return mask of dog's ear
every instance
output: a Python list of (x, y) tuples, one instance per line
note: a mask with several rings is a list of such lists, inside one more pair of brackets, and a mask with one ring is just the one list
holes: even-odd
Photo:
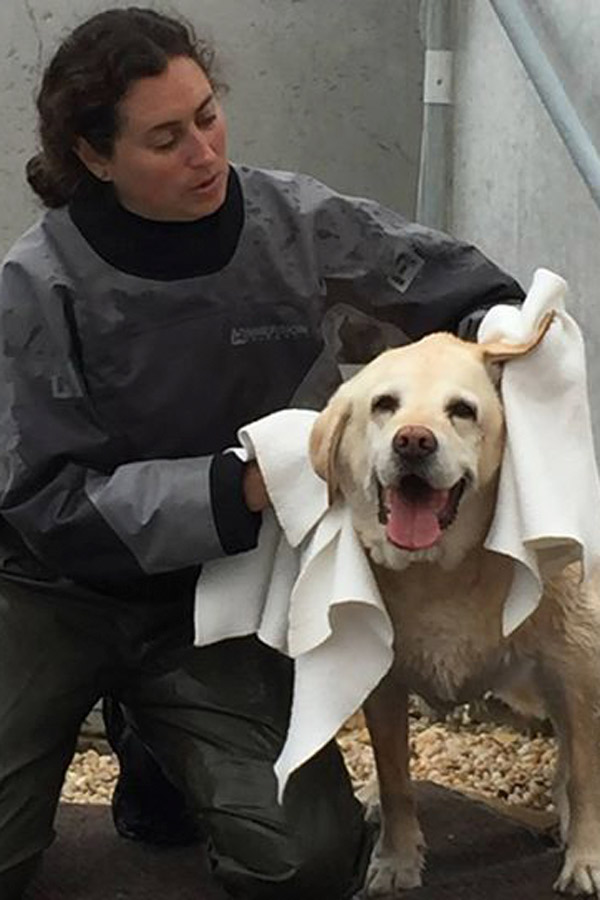
[(348, 399), (336, 394), (321, 413), (313, 425), (309, 441), (309, 454), (312, 465), (316, 473), (327, 483), (329, 504), (331, 505), (339, 488), (339, 483), (336, 471), (336, 459), (340, 442), (351, 414), (351, 405)]
[(501, 341), (488, 342), (476, 345), (482, 353), (485, 362), (496, 363), (500, 363), (525, 355), (535, 349), (540, 343), (547, 332), (554, 318), (554, 311), (550, 311), (544, 316), (539, 325), (536, 334), (527, 342), (515, 344), (511, 344)]

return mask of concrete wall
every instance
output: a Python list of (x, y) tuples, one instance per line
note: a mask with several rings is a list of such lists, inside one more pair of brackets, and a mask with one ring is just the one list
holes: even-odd
[[(573, 310), (585, 333), (593, 414), (598, 447), (600, 443), (600, 297), (599, 280), (600, 214), (513, 49), (490, 4), (484, 0), (459, 0), (457, 32), (453, 232), (475, 242), (528, 285), (534, 269), (543, 265), (563, 275), (571, 286)], [(600, 149), (600, 109), (597, 101), (600, 85), (600, 4), (595, 0), (529, 0), (528, 7), (555, 65), (597, 144)]]
[[(231, 89), (224, 102), (229, 116), (232, 158), (252, 164), (307, 171), (343, 191), (375, 197), (411, 216), (414, 208), (421, 122), (422, 48), (418, 33), (418, 0), (187, 0), (149, 5), (180, 12), (214, 39), (220, 51), (225, 78)], [(87, 0), (2, 0), (0, 7), (0, 86), (2, 90), (3, 128), (0, 140), (0, 255), (30, 222), (37, 209), (22, 178), (23, 165), (35, 148), (33, 100), (41, 71), (60, 36), (95, 10), (129, 3)]]

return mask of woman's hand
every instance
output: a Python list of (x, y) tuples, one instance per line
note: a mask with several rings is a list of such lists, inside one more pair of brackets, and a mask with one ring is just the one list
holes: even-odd
[(253, 512), (259, 512), (271, 505), (263, 477), (256, 461), (250, 461), (245, 466), (243, 477), (243, 493), (245, 502), (248, 508)]

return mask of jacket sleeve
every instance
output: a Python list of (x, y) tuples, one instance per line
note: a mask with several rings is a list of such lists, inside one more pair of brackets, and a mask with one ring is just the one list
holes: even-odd
[(319, 271), (327, 284), (331, 303), (345, 303), (374, 318), (394, 325), (411, 341), (434, 331), (451, 331), (467, 338), (474, 337), (480, 320), (489, 307), (498, 303), (520, 303), (525, 295), (519, 284), (473, 246), (436, 231), (411, 223), (397, 213), (369, 200), (339, 195), (313, 179), (307, 179), (300, 187), (300, 207), (313, 216), (313, 230)]
[(86, 386), (66, 311), (65, 287), (43, 272), (32, 274), (19, 260), (5, 262), (0, 278), (0, 420), (0, 513), (6, 525), (15, 531), (35, 558), (56, 574), (79, 580), (114, 583), (197, 565), (210, 558), (251, 548), (256, 542), (260, 518), (245, 508), (241, 487), (243, 465), (231, 454), (195, 458), (128, 460), (122, 439), (109, 433), (97, 416)]

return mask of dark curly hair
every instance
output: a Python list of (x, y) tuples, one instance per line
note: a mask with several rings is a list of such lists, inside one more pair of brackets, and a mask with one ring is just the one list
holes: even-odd
[(215, 91), (221, 91), (226, 87), (215, 79), (213, 47), (207, 42), (200, 41), (188, 23), (145, 8), (131, 7), (109, 9), (95, 15), (73, 30), (61, 44), (45, 70), (37, 102), (41, 151), (27, 162), (26, 175), (30, 186), (48, 207), (60, 207), (70, 200), (86, 170), (73, 149), (81, 136), (100, 154), (110, 157), (119, 131), (118, 105), (132, 82), (140, 78), (162, 74), (173, 57), (183, 56), (191, 58), (200, 66)]

